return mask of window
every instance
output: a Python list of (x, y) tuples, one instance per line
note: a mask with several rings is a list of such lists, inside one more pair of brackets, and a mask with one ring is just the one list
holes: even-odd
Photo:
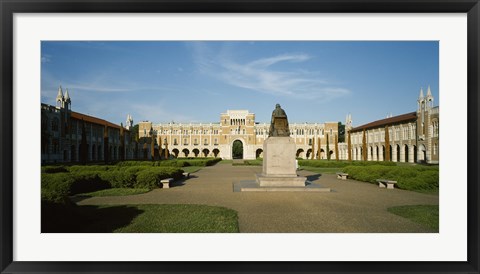
[(174, 145), (178, 145), (177, 140), (178, 139), (174, 138)]
[(194, 139), (194, 145), (198, 145), (197, 139)]
[(184, 145), (188, 145), (188, 140), (186, 137), (184, 140)]
[(58, 118), (54, 118), (52, 121), (52, 130), (54, 131), (58, 131), (59, 129), (59, 122)]
[(218, 145), (218, 140), (216, 137), (214, 140), (214, 145)]
[(207, 139), (204, 139), (204, 145), (208, 145)]
[(42, 126), (41, 124), (42, 130), (46, 131), (48, 128), (48, 118), (44, 117), (42, 120)]

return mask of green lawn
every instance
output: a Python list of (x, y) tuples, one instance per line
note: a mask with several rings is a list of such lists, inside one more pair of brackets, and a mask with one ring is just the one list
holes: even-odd
[(98, 191), (86, 193), (79, 194), (76, 196), (86, 196), (95, 197), (114, 196), (122, 196), (131, 195), (142, 194), (150, 191), (149, 189), (145, 189), (125, 188), (113, 188), (109, 189), (106, 189)]
[(203, 205), (169, 204), (160, 204), (158, 205), (131, 205), (109, 206), (104, 205), (100, 206), (42, 207), (42, 233), (53, 233), (57, 232), (76, 233), (184, 233), (235, 233), (239, 232), (237, 212), (227, 208)]
[(391, 207), (386, 210), (392, 213), (398, 215), (411, 220), (417, 223), (424, 225), (437, 232), (439, 231), (439, 205), (410, 205), (408, 206), (403, 206)]

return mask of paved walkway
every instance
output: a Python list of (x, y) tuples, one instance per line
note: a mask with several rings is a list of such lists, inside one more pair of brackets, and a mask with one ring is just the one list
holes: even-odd
[(255, 180), (255, 173), (261, 173), (261, 167), (255, 166), (234, 166), (220, 163), (214, 166), (207, 167), (193, 174), (191, 178), (173, 185), (170, 189), (157, 189), (145, 194), (116, 197), (93, 197), (78, 202), (79, 205), (122, 204), (205, 204), (230, 208), (238, 211), (240, 231), (249, 233), (264, 232), (333, 232), (430, 232), (428, 229), (409, 220), (387, 212), (387, 207), (402, 205), (429, 204), (438, 204), (438, 195), (430, 195), (396, 189), (392, 190), (380, 188), (376, 185), (350, 180), (337, 180), (335, 174), (325, 174), (320, 176), (308, 171), (300, 171), (299, 175), (306, 176), (314, 183), (332, 189), (331, 193), (315, 192), (233, 192), (233, 182), (241, 180)]

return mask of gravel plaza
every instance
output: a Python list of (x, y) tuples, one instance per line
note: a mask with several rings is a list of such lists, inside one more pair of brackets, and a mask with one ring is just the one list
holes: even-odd
[(244, 180), (255, 180), (255, 174), (261, 173), (261, 166), (238, 166), (220, 163), (213, 166), (206, 167), (196, 172), (191, 174), (190, 178), (173, 183), (169, 189), (159, 188), (144, 194), (128, 196), (106, 197), (94, 197), (83, 199), (77, 202), (78, 205), (116, 205), (139, 204), (200, 204), (226, 207), (237, 211), (240, 231), (244, 233), (397, 233), (415, 233), (434, 232), (423, 226), (407, 219), (388, 212), (387, 208), (395, 206), (410, 205), (435, 205), (439, 203), (438, 195), (425, 194), (397, 189), (380, 188), (376, 185), (352, 180), (338, 180), (335, 174), (319, 174), (302, 170), (297, 173), (301, 176), (306, 176), (308, 181), (321, 187), (330, 188), (332, 192), (233, 192), (233, 183)]

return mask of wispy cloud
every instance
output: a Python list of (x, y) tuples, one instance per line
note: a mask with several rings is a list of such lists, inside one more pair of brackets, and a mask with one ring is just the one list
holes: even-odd
[(41, 57), (41, 62), (43, 63), (47, 63), (51, 62), (51, 60), (52, 56), (47, 54), (43, 54)]
[(349, 93), (348, 89), (331, 85), (319, 72), (311, 71), (302, 68), (302, 64), (314, 58), (306, 53), (287, 53), (279, 55), (262, 58), (243, 63), (235, 61), (232, 55), (223, 51), (215, 52), (205, 44), (201, 43), (197, 43), (193, 48), (193, 57), (198, 70), (203, 73), (216, 78), (230, 85), (255, 91), (278, 96), (288, 96), (306, 99), (321, 99), (328, 100), (336, 97), (343, 96)]

